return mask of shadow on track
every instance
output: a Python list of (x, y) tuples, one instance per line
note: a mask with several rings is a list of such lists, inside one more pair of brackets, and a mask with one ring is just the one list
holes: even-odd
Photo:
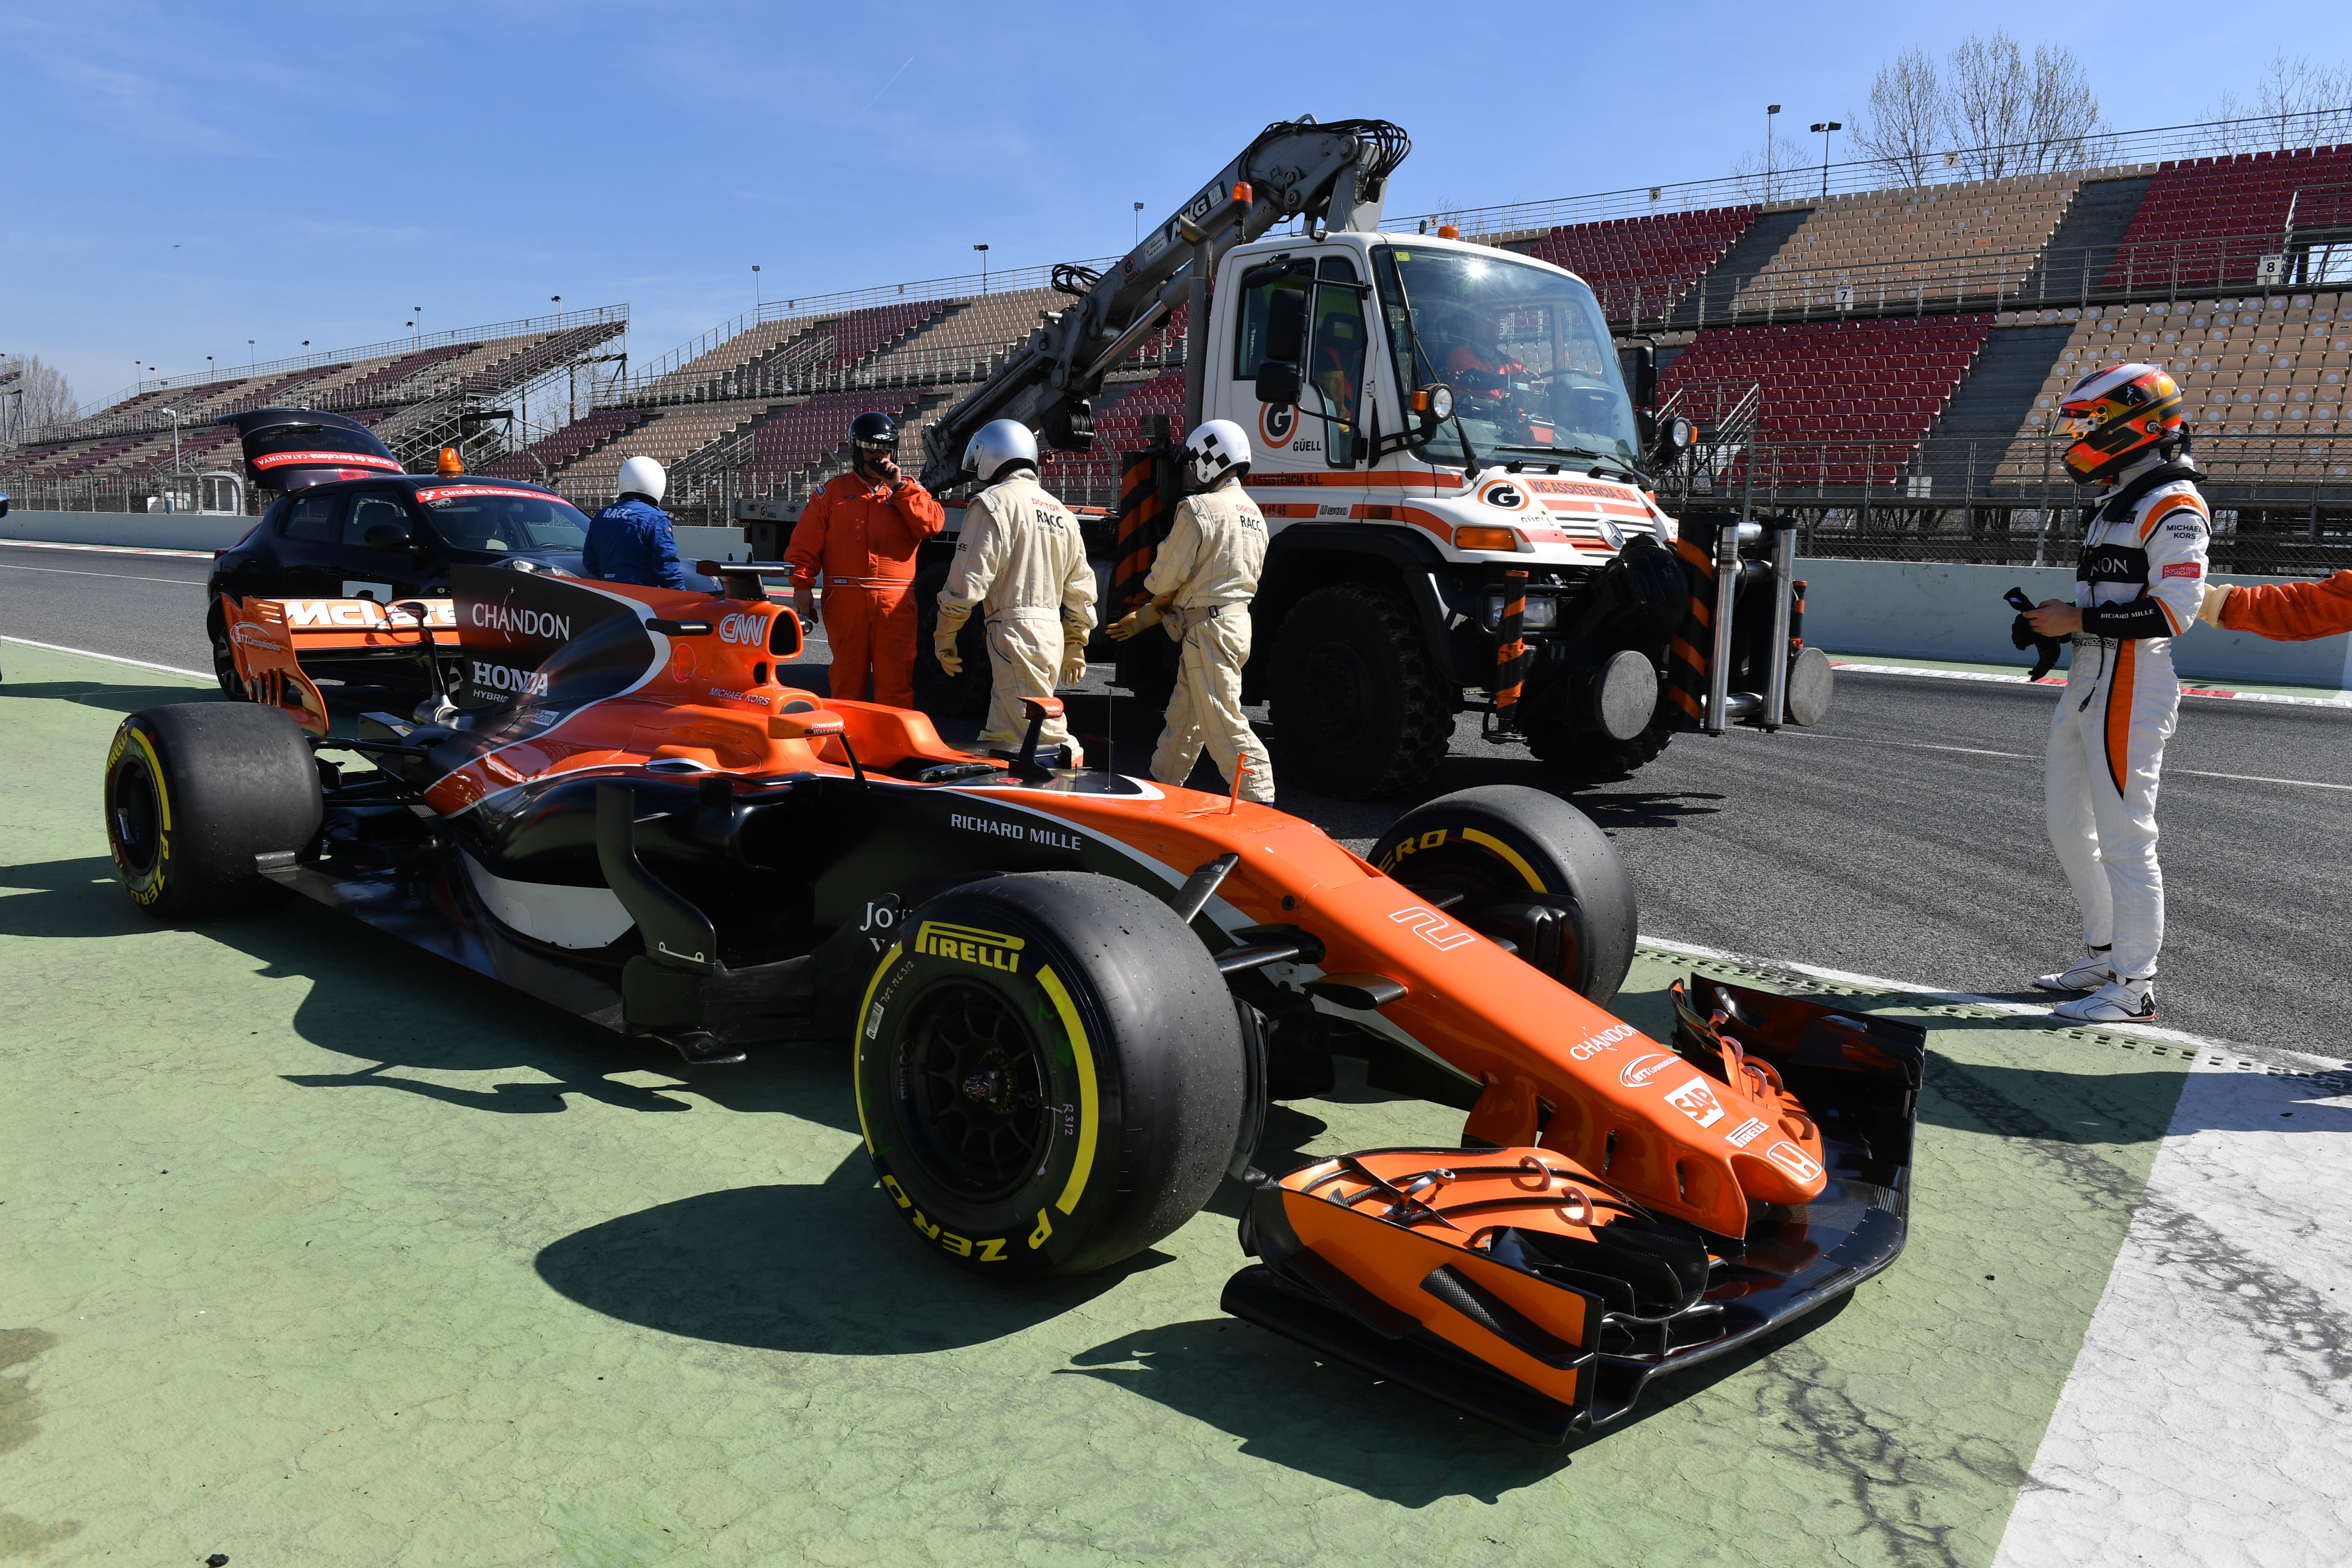
[(963, 1273), (918, 1244), (882, 1194), (863, 1147), (853, 1147), (826, 1182), (816, 1185), (779, 1184), (718, 1191), (623, 1215), (572, 1234), (541, 1251), (537, 1272), (556, 1291), (606, 1316), (675, 1335), (760, 1350), (832, 1355), (891, 1356), (927, 1353), (992, 1342), (1078, 1308), (1134, 1274), (1171, 1262), (1167, 1254), (1148, 1250), (1118, 1266), (1074, 1279), (1001, 1284)]
[(1219, 1428), (1241, 1439), (1242, 1451), (1405, 1507), (1421, 1508), (1451, 1497), (1474, 1497), (1485, 1502), (1570, 1468), (1578, 1453), (1702, 1394), (1833, 1320), (1852, 1298), (1843, 1295), (1816, 1312), (1715, 1362), (1651, 1383), (1633, 1414), (1601, 1432), (1579, 1435), (1559, 1448), (1538, 1447), (1346, 1363), (1325, 1361), (1302, 1345), (1233, 1318), (1202, 1319), (1125, 1332), (1077, 1354), (1062, 1374), (1092, 1377)]
[(58, 700), (127, 715), (145, 709), (184, 702), (227, 700), (216, 688), (184, 686), (133, 686), (77, 681), (51, 681), (44, 682), (12, 682), (0, 686), (0, 694), (14, 699)]

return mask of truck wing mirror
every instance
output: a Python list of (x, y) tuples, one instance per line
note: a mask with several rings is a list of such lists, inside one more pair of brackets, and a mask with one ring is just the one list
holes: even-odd
[(1299, 402), (1303, 388), (1300, 366), (1296, 362), (1269, 359), (1260, 363), (1255, 381), (1255, 395), (1261, 404), (1294, 406)]
[(1304, 289), (1278, 289), (1268, 293), (1265, 358), (1297, 363), (1303, 358), (1307, 314), (1307, 292)]
[(1636, 408), (1649, 409), (1655, 405), (1657, 374), (1654, 348), (1648, 344), (1640, 344), (1630, 350), (1632, 402)]

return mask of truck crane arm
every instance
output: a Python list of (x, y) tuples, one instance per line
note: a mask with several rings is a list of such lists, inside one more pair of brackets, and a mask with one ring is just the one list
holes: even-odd
[(1306, 117), (1270, 125), (1207, 184), (1107, 273), (1097, 278), (1080, 268), (1056, 268), (1056, 284), (1083, 297), (1047, 318), (987, 379), (943, 413), (925, 432), (922, 482), (936, 493), (960, 481), (964, 447), (982, 426), (1002, 417), (1021, 420), (1058, 450), (1091, 449), (1091, 399), (1108, 374), (1182, 304), (1190, 303), (1187, 355), (1187, 425), (1199, 420), (1208, 321), (1208, 284), (1219, 258), (1233, 247), (1259, 237), (1276, 222), (1301, 216), (1328, 231), (1373, 230), (1378, 226), (1387, 178), (1411, 152), (1403, 129), (1381, 121), (1342, 121), (1322, 125)]

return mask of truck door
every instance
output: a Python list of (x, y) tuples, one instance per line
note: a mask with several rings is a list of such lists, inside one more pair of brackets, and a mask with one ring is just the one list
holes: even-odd
[[(1280, 267), (1245, 273), (1229, 374), (1211, 411), (1239, 423), (1251, 433), (1255, 473), (1360, 468), (1365, 458), (1366, 365), (1370, 334), (1356, 262), (1351, 254), (1332, 250), (1297, 258)], [(1268, 355), (1269, 328), (1281, 314), (1276, 297), (1289, 296), (1307, 324), (1300, 348), (1301, 394), (1297, 406), (1257, 403), (1253, 384)]]

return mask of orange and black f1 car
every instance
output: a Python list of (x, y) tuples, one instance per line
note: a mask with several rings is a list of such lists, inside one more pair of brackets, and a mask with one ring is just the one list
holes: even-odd
[[(1279, 810), (1039, 759), (958, 751), (919, 713), (811, 694), (784, 680), (802, 630), (751, 568), (719, 568), (717, 595), (586, 583), (543, 572), (459, 565), (449, 601), (335, 613), (251, 597), (226, 608), (246, 703), (185, 704), (131, 715), (106, 761), (105, 816), (121, 882), (140, 904), (173, 918), (285, 888), (620, 1032), (665, 1041), (697, 1064), (803, 1041), (853, 1048), (856, 1108), (882, 1194), (927, 1247), (982, 1275), (1071, 1275), (1125, 1258), (1191, 1218), (1228, 1174), (1253, 1184), (1229, 1310), (1545, 1440), (1623, 1415), (1649, 1375), (1719, 1354), (1839, 1295), (1889, 1264), (1902, 1247), (1922, 1037), (1912, 1028), (1698, 979), (1682, 990), (1673, 1038), (1658, 1041), (1604, 1012), (1633, 957), (1633, 895), (1612, 846), (1584, 816), (1548, 794), (1476, 788), (1416, 806), (1363, 858)], [(1268, 1101), (1328, 1089), (1335, 1056), (1362, 1060), (1371, 1083), (1465, 1110), (1462, 1147), (1364, 1152), (1266, 1176), (1257, 1147)], [(338, 637), (414, 642), (427, 671), (457, 662), (465, 689), (338, 736), (302, 657)]]

